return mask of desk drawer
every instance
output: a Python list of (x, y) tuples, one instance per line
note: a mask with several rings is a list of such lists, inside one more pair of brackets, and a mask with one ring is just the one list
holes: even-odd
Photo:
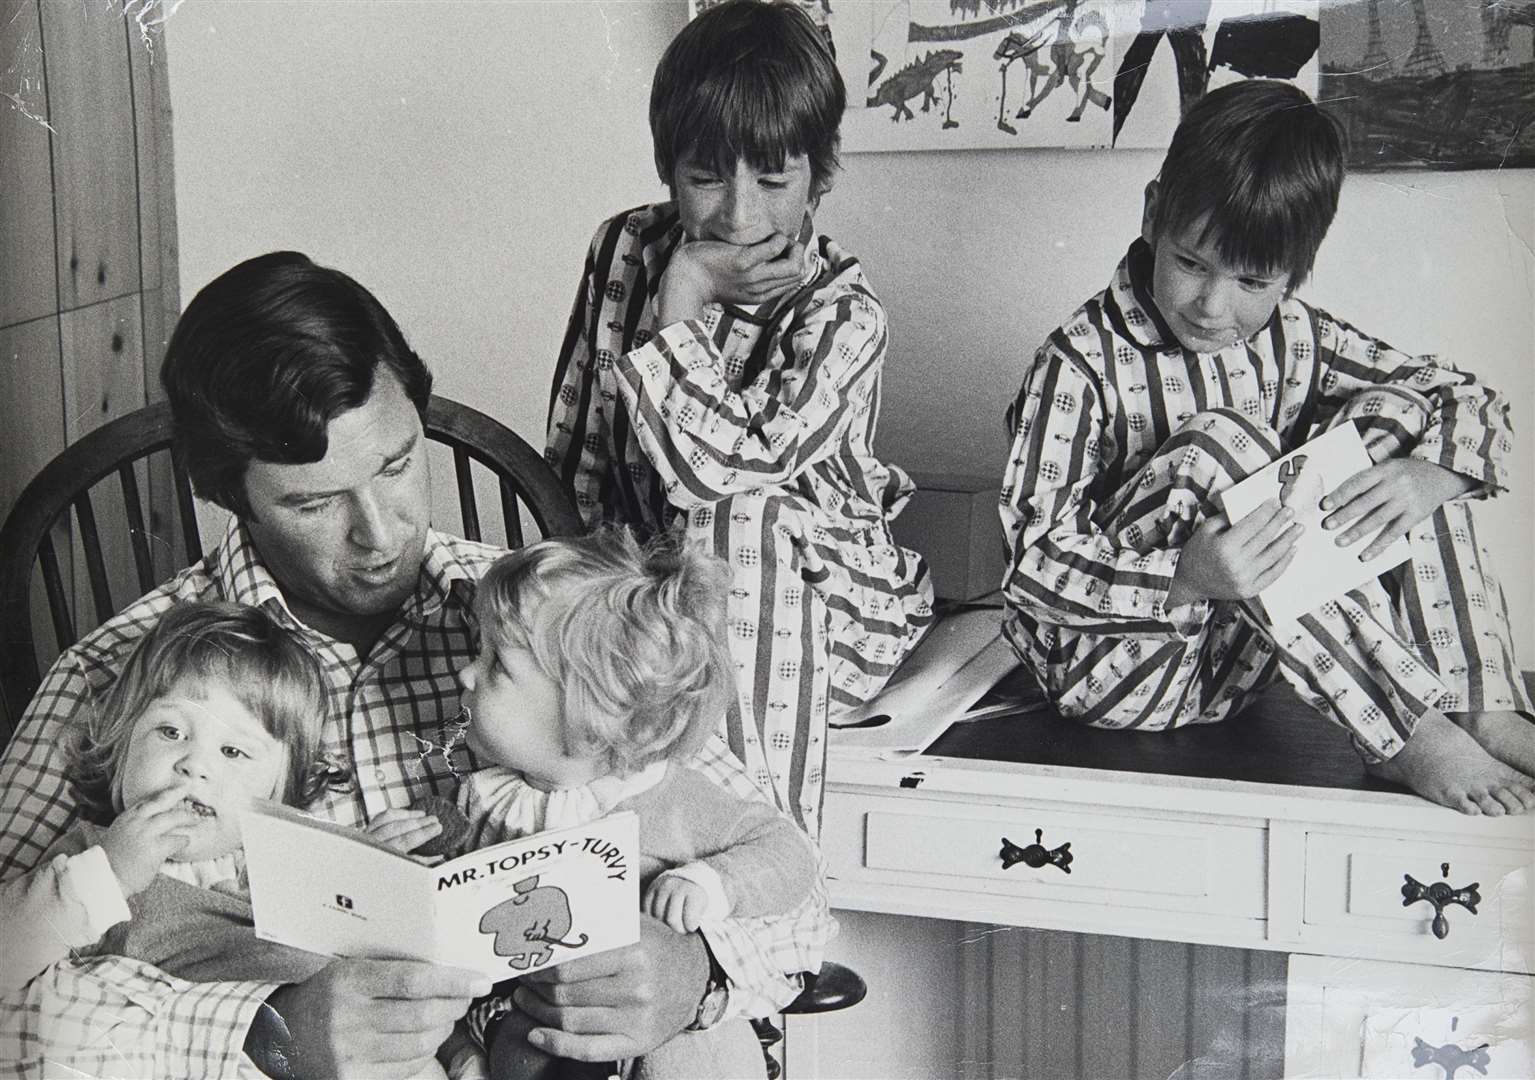
[[(1375, 945), (1403, 953), (1417, 962), (1522, 972), (1531, 971), (1535, 916), (1530, 897), (1531, 855), (1529, 848), (1478, 845), (1461, 838), (1403, 841), (1381, 836), (1314, 831), (1307, 834), (1303, 929), (1308, 940), (1349, 942), (1357, 946)], [(1407, 874), (1425, 887), (1441, 882), (1456, 890), (1475, 884), (1480, 897), (1475, 914), (1456, 902), (1444, 905), (1445, 938), (1433, 934), (1434, 906), (1425, 899), (1404, 906), (1403, 886)]]
[[(961, 804), (915, 806), (898, 800), (874, 797), (856, 799), (856, 809), (842, 808), (827, 821), (840, 820), (840, 835), (827, 834), (826, 849), (833, 877), (886, 881), (905, 885), (1128, 907), (1261, 918), (1265, 908), (1265, 834), (1263, 828), (1074, 811), (1057, 805), (1049, 810)], [(1042, 849), (1053, 850), (1069, 844), (1069, 870), (1048, 863), (1035, 867), (1020, 859), (1004, 866), (1003, 843), (1025, 850), (1036, 843), (1036, 829)]]

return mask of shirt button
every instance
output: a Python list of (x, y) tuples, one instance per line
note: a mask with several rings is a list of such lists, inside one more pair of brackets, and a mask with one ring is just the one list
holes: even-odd
[(374, 774), (377, 781), (383, 783), (386, 778), (386, 772), (382, 769), (377, 769)]

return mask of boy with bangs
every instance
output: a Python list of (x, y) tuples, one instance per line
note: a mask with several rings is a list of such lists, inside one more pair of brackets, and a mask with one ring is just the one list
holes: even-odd
[[(1153, 730), (1216, 721), (1237, 712), (1279, 676), (1349, 733), (1371, 772), (1463, 813), (1499, 816), (1535, 808), (1535, 740), (1499, 585), (1490, 575), (1466, 504), (1501, 491), (1512, 441), (1503, 400), (1473, 377), (1429, 356), (1408, 356), (1295, 298), (1332, 220), (1345, 171), (1337, 126), (1303, 92), (1285, 83), (1250, 79), (1204, 96), (1180, 123), (1158, 176), (1146, 188), (1142, 228), (1105, 291), (1088, 301), (1036, 352), (1008, 418), (1014, 443), (1001, 498), (1012, 563), (1004, 585), (1008, 636), (1062, 714), (1096, 726)], [(1272, 501), (1234, 524), (1221, 513), (1214, 494), (1334, 425), (1355, 423), (1375, 464), (1321, 497), (1322, 525), (1346, 545), (1369, 536), (1364, 559), (1406, 534), (1411, 561), (1290, 623), (1268, 627), (1247, 604), (1289, 566), (1301, 528), (1292, 509)]]
[(674, 39), (657, 67), (649, 110), (657, 169), (673, 201), (626, 211), (601, 225), (592, 244), (553, 381), (546, 457), (572, 491), (586, 524), (628, 524), (648, 536), (673, 528), (729, 563), (732, 573), (727, 629), (742, 723), (731, 725), (731, 750), (812, 836), (818, 834), (827, 713), (861, 703), (880, 688), (932, 618), (930, 580), (919, 556), (894, 544), (887, 525), (913, 491), (908, 478), (872, 451), (887, 335), (885, 313), (855, 258), (813, 230), (812, 216), (834, 175), (845, 89), (824, 40), (804, 13), (791, 5), (732, 0), (702, 13)]

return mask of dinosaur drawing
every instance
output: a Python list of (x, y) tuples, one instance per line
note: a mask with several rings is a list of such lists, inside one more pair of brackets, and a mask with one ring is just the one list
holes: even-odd
[(1100, 13), (1091, 10), (1077, 17), (1080, 0), (1067, 0), (1058, 10), (1053, 23), (1026, 36), (1010, 31), (997, 46), (992, 58), (1001, 61), (1002, 89), (997, 127), (1011, 135), (1018, 132), (1006, 119), (1007, 72), (1012, 63), (1022, 59), (1029, 73), (1029, 99), (1015, 114), (1016, 119), (1027, 119), (1038, 105), (1067, 80), (1079, 99), (1066, 121), (1079, 122), (1089, 102), (1107, 111), (1111, 98), (1092, 84), (1093, 75), (1105, 58), (1108, 27)]
[[(897, 71), (878, 86), (866, 102), (867, 107), (893, 106), (892, 121), (913, 120), (915, 116), (906, 102), (921, 94), (922, 98), (921, 111), (928, 112), (938, 99), (934, 84), (941, 74), (947, 79), (944, 129), (960, 126), (949, 115), (953, 100), (952, 75), (962, 72), (963, 54), (957, 50), (941, 49), (928, 53)], [(871, 52), (876, 64), (870, 76), (871, 85), (879, 76), (888, 62), (879, 52)]]

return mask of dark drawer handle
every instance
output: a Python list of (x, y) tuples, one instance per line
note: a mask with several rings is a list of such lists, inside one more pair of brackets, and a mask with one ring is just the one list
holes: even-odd
[(1404, 908), (1420, 901), (1426, 901), (1432, 905), (1435, 911), (1431, 926), (1433, 934), (1441, 940), (1447, 937), (1449, 928), (1443, 909), (1450, 904), (1460, 904), (1475, 916), (1480, 899), (1478, 882), (1457, 890), (1442, 880), (1426, 886), (1408, 874), (1404, 874), (1404, 883), (1401, 890)]
[(1490, 1064), (1488, 1044), (1483, 1044), (1468, 1051), (1453, 1043), (1437, 1046), (1425, 1043), (1420, 1037), (1415, 1037), (1412, 1057), (1416, 1070), (1431, 1064), (1441, 1066), (1448, 1078), (1454, 1078), (1460, 1068), (1471, 1068), (1485, 1075)]
[(1042, 843), (1042, 829), (1035, 829), (1036, 841), (1026, 847), (1020, 847), (1011, 843), (1006, 837), (1002, 837), (1002, 846), (1000, 854), (1004, 869), (1008, 869), (1020, 861), (1032, 868), (1040, 868), (1047, 864), (1054, 865), (1069, 875), (1070, 867), (1073, 857), (1070, 851), (1070, 841), (1052, 850), (1046, 849)]

